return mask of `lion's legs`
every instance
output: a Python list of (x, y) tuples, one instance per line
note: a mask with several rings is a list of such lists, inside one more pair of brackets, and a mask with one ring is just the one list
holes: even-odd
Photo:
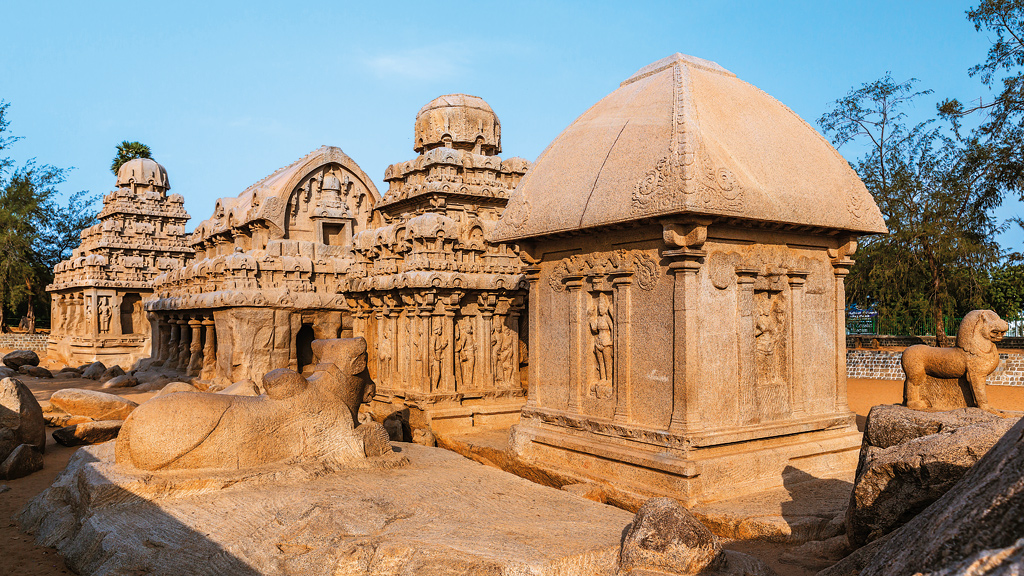
[(975, 402), (978, 407), (984, 410), (989, 410), (990, 406), (987, 397), (986, 378), (968, 373), (967, 378), (974, 397)]
[(918, 410), (922, 410), (926, 409), (930, 406), (921, 398), (923, 385), (927, 377), (923, 367), (911, 362), (906, 362), (906, 356), (904, 356), (902, 366), (905, 374), (904, 391), (904, 405), (911, 409)]

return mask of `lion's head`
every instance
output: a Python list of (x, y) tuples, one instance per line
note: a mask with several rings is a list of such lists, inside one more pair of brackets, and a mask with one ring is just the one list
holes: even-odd
[(958, 347), (971, 354), (978, 355), (991, 353), (996, 350), (994, 342), (1001, 340), (1009, 328), (1008, 323), (1000, 318), (993, 310), (975, 310), (968, 313), (963, 319), (957, 334), (956, 342)]

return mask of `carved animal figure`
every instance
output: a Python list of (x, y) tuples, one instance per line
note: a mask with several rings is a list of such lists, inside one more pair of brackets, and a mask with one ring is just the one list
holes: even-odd
[(372, 397), (375, 389), (366, 372), (366, 341), (361, 338), (316, 340), (312, 344), (316, 370), (308, 380), (292, 370), (282, 369), (269, 372), (263, 379), (266, 395), (252, 397), (196, 392), (181, 392), (155, 398), (142, 404), (126, 419), (118, 437), (115, 452), (116, 462), (147, 470), (193, 469), (249, 469), (277, 462), (316, 461), (344, 462), (363, 457), (364, 451), (359, 435), (354, 433), (359, 405)]
[(942, 348), (919, 345), (908, 347), (902, 355), (901, 363), (906, 376), (904, 387), (904, 404), (911, 409), (949, 410), (962, 407), (975, 406), (986, 410), (990, 410), (986, 390), (986, 377), (998, 367), (999, 357), (995, 342), (1001, 340), (1009, 327), (996, 313), (990, 310), (975, 310), (965, 316), (956, 335), (956, 348)]

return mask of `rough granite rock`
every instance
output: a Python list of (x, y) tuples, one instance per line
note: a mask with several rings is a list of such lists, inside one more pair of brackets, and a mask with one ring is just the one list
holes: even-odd
[(53, 374), (47, 369), (42, 367), (30, 365), (24, 365), (18, 368), (18, 373), (29, 376), (39, 378), (53, 378)]
[(38, 366), (40, 360), (36, 352), (29, 350), (16, 350), (5, 355), (2, 359), (3, 364), (8, 367), (15, 370), (24, 365)]
[(175, 381), (167, 384), (162, 388), (152, 397), (154, 398), (177, 392), (200, 392), (197, 388), (191, 384), (185, 382)]
[(14, 378), (4, 378), (0, 383), (0, 460), (5, 459), (21, 444), (27, 444), (36, 448), (42, 453), (45, 449), (45, 423), (41, 406), (26, 385)]
[(44, 464), (42, 453), (30, 445), (25, 444), (21, 444), (5, 459), (0, 464), (0, 478), (10, 480), (20, 478), (42, 469)]
[[(955, 567), (981, 551), (1004, 550), (1006, 557), (994, 551), (990, 559), (998, 563), (1020, 555), (1018, 541), (1024, 532), (1024, 419), (1017, 422), (961, 480), (940, 498), (901, 528), (859, 549), (832, 567), (819, 572), (819, 576), (874, 576), (925, 573), (959, 574)], [(989, 572), (977, 571), (968, 574), (1012, 574), (1013, 565)]]
[(865, 426), (865, 437), (846, 519), (847, 534), (852, 545), (859, 547), (896, 529), (940, 497), (961, 479), (974, 464), (1002, 437), (1016, 421), (984, 412), (976, 408), (968, 408), (947, 412), (920, 412), (897, 405), (872, 407)]
[(113, 377), (105, 382), (101, 387), (105, 389), (116, 388), (133, 387), (138, 384), (138, 380), (134, 376), (123, 374), (122, 375)]
[(364, 459), (357, 467), (329, 468), (320, 463), (283, 464), (255, 473), (155, 473), (135, 471), (114, 463), (114, 445), (110, 443), (80, 448), (51, 487), (30, 502), (18, 519), (41, 545), (54, 546), (74, 571), (85, 576), (124, 574), (171, 575), (189, 574), (230, 575), (447, 575), (614, 576), (621, 536), (633, 515), (616, 508), (587, 501), (481, 465), (446, 450), (407, 444), (375, 465)]
[(5, 366), (0, 366), (0, 378), (7, 378), (17, 376), (18, 374), (17, 370), (12, 369)]
[(106, 370), (105, 365), (101, 362), (97, 361), (83, 367), (81, 375), (84, 378), (98, 380), (102, 377)]
[(355, 433), (361, 436), (363, 443), (365, 456), (369, 458), (381, 456), (392, 453), (392, 448), (388, 433), (380, 423), (372, 421), (370, 422), (361, 424), (355, 428)]
[(54, 392), (50, 399), (50, 403), (56, 408), (70, 414), (89, 417), (95, 420), (123, 420), (139, 405), (135, 402), (112, 394), (97, 391), (80, 389), (63, 389)]
[(1010, 546), (1004, 548), (983, 550), (952, 566), (922, 576), (1019, 576), (1024, 573), (1024, 538), (1020, 538)]
[(69, 447), (106, 442), (115, 439), (120, 431), (124, 420), (101, 420), (103, 421), (86, 422), (61, 428), (51, 433), (54, 440), (63, 445)]
[(775, 574), (767, 565), (745, 554), (723, 550), (716, 536), (679, 503), (669, 498), (653, 498), (644, 503), (638, 511), (622, 542), (620, 553), (620, 573), (624, 576), (644, 576), (650, 574), (766, 576)]
[(107, 368), (100, 376), (98, 380), (105, 382), (109, 381), (110, 379), (118, 377), (126, 374), (124, 370), (118, 365), (114, 365)]
[(62, 428), (67, 426), (94, 421), (92, 418), (84, 416), (77, 416), (61, 411), (51, 411), (49, 412), (44, 412), (43, 417), (48, 427)]
[(215, 393), (222, 394), (244, 396), (259, 396), (259, 390), (255, 383), (251, 380), (246, 379), (235, 383), (223, 389)]

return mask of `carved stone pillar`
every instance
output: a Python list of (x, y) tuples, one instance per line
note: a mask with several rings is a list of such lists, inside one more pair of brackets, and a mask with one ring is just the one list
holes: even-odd
[(833, 315), (835, 319), (835, 362), (836, 368), (835, 377), (835, 404), (834, 408), (836, 412), (845, 413), (850, 412), (847, 395), (846, 335), (845, 284), (845, 277), (849, 274), (850, 268), (855, 262), (848, 257), (856, 251), (856, 241), (848, 240), (836, 250), (829, 250), (829, 255), (832, 259), (835, 282), (834, 300), (835, 304)]
[(181, 327), (178, 323), (176, 317), (172, 316), (168, 316), (167, 322), (170, 328), (170, 337), (165, 348), (166, 352), (162, 364), (164, 367), (172, 369), (176, 367), (177, 360), (178, 348), (180, 341)]
[(566, 288), (569, 316), (569, 364), (570, 406), (574, 407), (576, 414), (583, 414), (583, 400), (586, 394), (587, 377), (585, 356), (586, 344), (584, 330), (586, 326), (586, 304), (583, 300), (583, 293), (584, 280), (583, 276), (566, 276), (563, 281)]
[(528, 382), (527, 406), (535, 407), (539, 405), (540, 391), (539, 373), (540, 365), (538, 354), (540, 353), (538, 340), (541, 335), (540, 330), (540, 297), (539, 290), (540, 268), (536, 266), (528, 266), (524, 272), (529, 285), (528, 297), (529, 301), (527, 313), (529, 326), (528, 339), (528, 350), (529, 358), (527, 378)]
[(673, 408), (669, 429), (672, 433), (681, 434), (693, 429), (698, 425), (700, 418), (698, 407), (698, 379), (701, 372), (701, 364), (697, 336), (698, 329), (697, 298), (697, 273), (706, 254), (703, 250), (664, 250), (663, 256), (674, 260), (670, 265), (670, 273), (674, 275), (673, 320)]
[(804, 309), (804, 288), (809, 271), (800, 270), (789, 270), (787, 275), (790, 287), (789, 335), (788, 340), (790, 344), (788, 358), (789, 367), (787, 372), (790, 376), (790, 404), (794, 416), (804, 415), (807, 393), (807, 377), (806, 370), (809, 363), (805, 356), (805, 346), (803, 341)]
[(758, 413), (756, 390), (756, 305), (754, 295), (754, 287), (758, 273), (758, 269), (748, 268), (736, 268), (737, 280), (737, 308), (739, 312), (738, 325), (739, 363), (739, 421), (741, 425), (751, 424), (756, 420)]
[(186, 376), (195, 376), (200, 373), (202, 366), (202, 344), (201, 340), (202, 336), (201, 329), (202, 321), (194, 317), (187, 322), (191, 330), (190, 346), (189, 349), (190, 354), (186, 372)]
[(161, 329), (162, 335), (160, 356), (161, 356), (160, 364), (164, 364), (170, 356), (170, 348), (169, 348), (172, 330), (172, 326), (169, 321), (169, 317), (165, 315), (161, 317)]
[(190, 348), (191, 340), (191, 333), (188, 327), (188, 315), (184, 315), (178, 321), (180, 328), (180, 339), (177, 360), (173, 367), (179, 370), (187, 370), (191, 352)]
[(163, 335), (160, 329), (160, 320), (158, 315), (153, 312), (149, 312), (145, 315), (149, 321), (152, 328), (151, 331), (151, 339), (150, 358), (154, 361), (159, 360), (161, 341)]
[[(123, 298), (123, 294), (116, 293), (110, 300), (108, 304), (111, 310), (111, 319), (108, 333), (115, 336), (122, 336), (121, 311), (121, 306)], [(141, 328), (136, 328), (137, 332), (141, 332)]]
[(216, 340), (215, 323), (212, 316), (203, 319), (202, 324), (205, 328), (205, 340), (202, 354), (203, 360), (203, 364), (201, 374), (202, 378), (208, 380), (214, 378), (216, 371)]
[(480, 313), (480, 322), (477, 333), (477, 344), (482, 354), (478, 356), (477, 364), (480, 377), (478, 381), (483, 383), (483, 388), (491, 390), (497, 389), (494, 371), (494, 360), (495, 348), (492, 342), (494, 335), (494, 317), (496, 301), (496, 295), (485, 293), (478, 298)]
[(461, 294), (453, 294), (446, 298), (446, 304), (444, 308), (444, 316), (438, 319), (443, 322), (443, 336), (447, 342), (442, 363), (441, 390), (446, 393), (455, 392), (455, 373), (456, 367), (454, 334), (455, 330), (455, 317), (459, 307)]
[(613, 341), (614, 361), (613, 373), (615, 390), (615, 406), (613, 416), (613, 421), (625, 424), (631, 420), (632, 370), (631, 362), (632, 350), (632, 328), (631, 324), (632, 302), (632, 287), (633, 281), (632, 274), (613, 274), (611, 277), (614, 293), (613, 299), (615, 312)]

